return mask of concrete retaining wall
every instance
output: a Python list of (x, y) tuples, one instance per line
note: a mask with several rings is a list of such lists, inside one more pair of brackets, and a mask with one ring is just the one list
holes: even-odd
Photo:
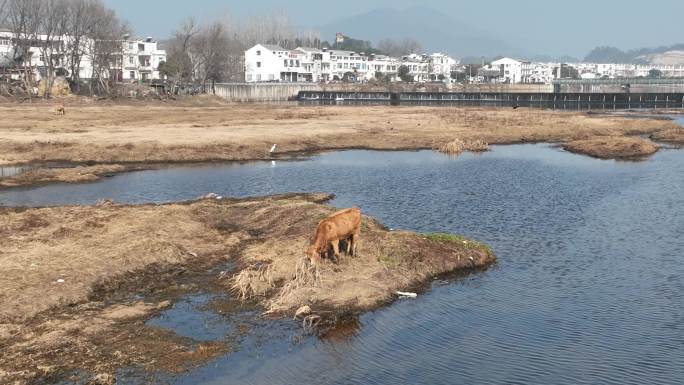
[(322, 90), (318, 84), (304, 83), (256, 83), (252, 84), (246, 83), (220, 83), (215, 85), (215, 95), (230, 101), (239, 102), (287, 101), (295, 99), (300, 91), (313, 91)]

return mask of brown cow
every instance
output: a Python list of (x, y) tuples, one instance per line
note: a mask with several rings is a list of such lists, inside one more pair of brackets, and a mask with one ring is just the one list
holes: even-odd
[(55, 105), (54, 109), (56, 114), (61, 115), (65, 115), (65, 107), (63, 103), (62, 103)]
[(312, 263), (316, 264), (320, 261), (323, 254), (327, 255), (328, 247), (332, 242), (335, 257), (339, 260), (339, 240), (347, 240), (346, 255), (356, 255), (356, 250), (360, 235), (361, 213), (360, 208), (350, 208), (336, 212), (319, 222), (317, 226), (314, 241), (307, 250), (307, 255)]

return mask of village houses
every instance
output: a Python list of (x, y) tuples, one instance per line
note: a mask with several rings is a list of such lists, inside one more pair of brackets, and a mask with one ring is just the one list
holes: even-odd
[(370, 55), (349, 51), (300, 47), (293, 50), (288, 50), (278, 46), (266, 44), (257, 44), (245, 52), (245, 82), (320, 82), (341, 81), (362, 82), (371, 80), (380, 74), (391, 80), (396, 80), (399, 67), (405, 65), (408, 69), (411, 76), (418, 82), (423, 82), (448, 78), (459, 62), (443, 54), (421, 55), (408, 55), (401, 58), (395, 58), (383, 55)]
[[(110, 76), (121, 82), (156, 80), (163, 78), (159, 71), (159, 65), (166, 60), (166, 50), (159, 49), (157, 41), (150, 37), (143, 39), (136, 39), (124, 35), (120, 52), (114, 53)], [(31, 68), (37, 81), (45, 75), (47, 64), (39, 46), (40, 42), (46, 40), (45, 36), (39, 35), (28, 50), (28, 59), (18, 65)], [(15, 41), (16, 37), (13, 33), (6, 31), (0, 31), (0, 73), (9, 71), (15, 58)], [(58, 72), (70, 75), (64, 47), (70, 43), (71, 36), (64, 36), (58, 41), (53, 58)], [(93, 41), (87, 41), (83, 45), (85, 49), (79, 68), (79, 79), (86, 79), (92, 78), (94, 69), (92, 63), (92, 58), (87, 48), (93, 46)]]

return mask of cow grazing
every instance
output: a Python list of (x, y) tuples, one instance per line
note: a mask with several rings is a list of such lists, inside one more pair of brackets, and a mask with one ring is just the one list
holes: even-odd
[(313, 242), (307, 250), (307, 255), (309, 259), (314, 265), (321, 261), (322, 255), (327, 253), (329, 244), (332, 244), (335, 257), (339, 261), (339, 244), (340, 240), (346, 240), (347, 244), (346, 255), (356, 255), (357, 246), (360, 236), (361, 212), (359, 208), (350, 208), (336, 212), (319, 222), (317, 226)]
[(60, 104), (62, 103), (55, 105), (54, 109), (56, 114), (59, 115), (65, 115), (65, 108), (64, 104)]

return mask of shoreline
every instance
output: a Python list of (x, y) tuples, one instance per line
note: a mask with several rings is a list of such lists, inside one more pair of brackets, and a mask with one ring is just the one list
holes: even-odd
[[(0, 381), (21, 384), (47, 378), (60, 379), (81, 368), (82, 374), (110, 376), (119, 368), (132, 367), (178, 373), (231, 351), (231, 338), (199, 342), (176, 334), (173, 330), (150, 326), (144, 322), (170, 308), (187, 294), (208, 293), (224, 294), (209, 305), (219, 314), (255, 309), (277, 319), (290, 318), (301, 305), (309, 305), (315, 314), (325, 315), (319, 331), (324, 334), (339, 321), (394, 302), (396, 290), (428, 290), (433, 277), (482, 271), (497, 260), (487, 246), (458, 236), (390, 231), (373, 218), (364, 216), (359, 257), (342, 256), (339, 265), (325, 261), (318, 271), (321, 281), (309, 281), (302, 274), (300, 259), (318, 220), (336, 209), (324, 204), (333, 197), (327, 194), (289, 194), (263, 197), (212, 199), (155, 205), (132, 205), (68, 206), (44, 208), (0, 208), (2, 238), (0, 260), (5, 269), (0, 308)], [(240, 300), (225, 295), (239, 293), (236, 282), (248, 282), (249, 294)], [(140, 234), (122, 242), (129, 234)], [(65, 353), (74, 359), (62, 360)]]
[[(684, 145), (684, 128), (663, 117), (622, 114), (551, 111), (547, 110), (461, 107), (403, 107), (363, 106), (333, 107), (239, 105), (199, 100), (208, 106), (180, 105), (70, 105), (66, 117), (54, 117), (45, 112), (49, 104), (14, 106), (0, 103), (0, 110), (7, 118), (4, 124), (0, 123), (0, 164), (5, 166), (62, 163), (82, 166), (78, 173), (70, 169), (45, 169), (32, 175), (0, 178), (0, 188), (32, 186), (39, 183), (93, 181), (109, 173), (187, 164), (295, 159), (323, 152), (356, 149), (384, 151), (412, 151), (438, 148), (454, 140), (482, 140), (490, 144), (550, 143), (566, 147), (570, 142), (595, 138), (631, 138), (641, 135), (651, 136), (656, 140), (676, 145)], [(590, 147), (576, 152), (591, 156), (612, 159), (634, 156), (632, 148), (597, 156)], [(277, 150), (272, 154), (268, 150), (277, 143)], [(637, 156), (646, 156), (653, 153), (649, 150)]]
[[(280, 161), (305, 161), (311, 157), (330, 152), (359, 150), (370, 151), (405, 152), (430, 151), (438, 151), (430, 147), (384, 148), (375, 148), (363, 146), (350, 146), (342, 148), (320, 148), (280, 153), (278, 157), (268, 157), (230, 160), (220, 159), (209, 159), (186, 161), (144, 162), (119, 162), (115, 163), (99, 162), (87, 162), (73, 163), (69, 166), (61, 167), (42, 167), (43, 162), (35, 162), (0, 165), (0, 167), (36, 166), (35, 170), (24, 171), (14, 176), (0, 177), (0, 190), (33, 188), (62, 183), (69, 184), (77, 184), (97, 182), (102, 179), (131, 172), (161, 170), (169, 168), (196, 167), (220, 165), (244, 164), (255, 162)], [(660, 137), (653, 135), (650, 143), (639, 136), (621, 137), (599, 137), (591, 139), (602, 140), (608, 140), (618, 144), (618, 149), (604, 149), (601, 143), (584, 148), (579, 145), (575, 147), (575, 142), (586, 142), (590, 140), (581, 140), (570, 142), (558, 142), (539, 140), (529, 141), (525, 140), (496, 143), (488, 143), (492, 146), (502, 146), (532, 144), (545, 144), (562, 149), (571, 153), (603, 160), (636, 161), (644, 161), (667, 145), (669, 149), (678, 149), (684, 147), (684, 143), (678, 139), (674, 140), (666, 136)], [(635, 152), (627, 146), (619, 146), (625, 139), (631, 139), (653, 145), (655, 149), (638, 150)], [(66, 163), (63, 160), (54, 162)]]

